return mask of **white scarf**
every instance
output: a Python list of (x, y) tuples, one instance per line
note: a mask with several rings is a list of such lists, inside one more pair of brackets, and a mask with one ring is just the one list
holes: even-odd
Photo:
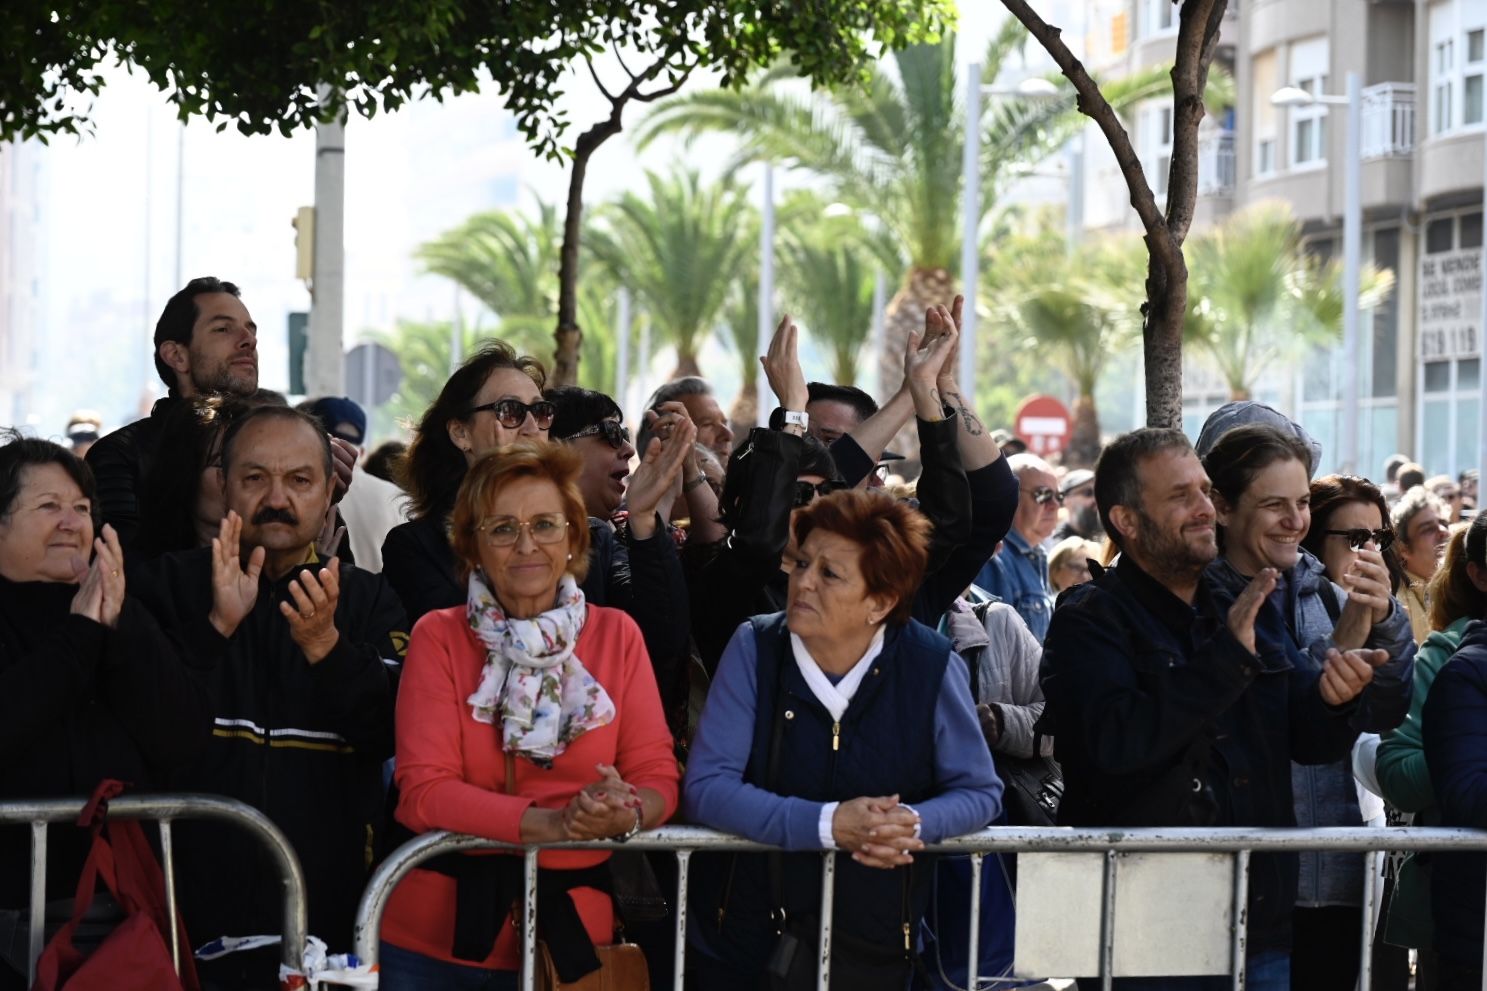
[(467, 618), (471, 628), (488, 652), (479, 687), (468, 699), (475, 720), (491, 724), (500, 712), (502, 748), (547, 768), (578, 735), (610, 723), (616, 714), (612, 700), (573, 652), (588, 615), (584, 595), (571, 575), (562, 577), (554, 608), (530, 619), (507, 618), (479, 569), (473, 570), (468, 583)]
[(885, 627), (880, 624), (867, 650), (859, 661), (834, 685), (810, 654), (803, 641), (794, 633), (789, 634), (795, 663), (813, 694), (830, 713), (834, 721), (840, 721), (871, 665), (883, 649)]

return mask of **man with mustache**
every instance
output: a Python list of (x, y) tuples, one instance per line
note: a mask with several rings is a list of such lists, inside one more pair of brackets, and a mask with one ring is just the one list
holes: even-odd
[[(398, 666), (408, 638), (402, 605), (383, 578), (336, 560), (320, 561), (313, 546), (331, 505), (333, 471), (329, 439), (315, 418), (285, 407), (258, 407), (232, 424), (223, 437), (221, 470), (227, 516), (212, 547), (163, 556), (130, 581), (163, 624), (204, 655), (223, 658), (209, 673), (215, 717), (213, 739), (199, 761), (172, 786), (228, 795), (259, 808), (284, 831), (300, 858), (308, 885), (311, 931), (337, 948), (350, 946), (352, 920), (383, 814), (382, 763), (393, 754), (393, 712)], [(191, 937), (198, 943), (223, 935), (250, 935), (281, 930), (279, 885), (256, 844), (234, 831), (210, 824), (181, 824), (177, 834), (181, 902)], [(273, 986), (276, 949), (259, 954), (242, 952), (205, 964), (203, 974), (209, 985), (221, 988)]]

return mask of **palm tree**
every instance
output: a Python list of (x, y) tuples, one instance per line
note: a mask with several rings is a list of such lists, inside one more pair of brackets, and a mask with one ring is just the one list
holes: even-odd
[[(887, 60), (877, 63), (866, 86), (801, 95), (776, 85), (789, 69), (775, 69), (744, 89), (705, 91), (679, 96), (659, 105), (641, 125), (641, 145), (663, 134), (731, 133), (742, 142), (732, 167), (755, 161), (784, 162), (825, 180), (831, 195), (866, 216), (873, 216), (909, 256), (900, 287), (887, 308), (885, 351), (879, 358), (886, 386), (896, 385), (902, 375), (900, 356), (910, 331), (921, 323), (926, 305), (951, 302), (960, 247), (963, 138), (962, 88), (956, 74), (955, 37), (948, 34), (940, 43), (914, 46), (893, 53), (892, 71)], [(1082, 126), (1068, 84), (1058, 79), (1066, 98), (1053, 101), (989, 101), (981, 123), (982, 210), (995, 206), (999, 188), (1021, 168), (1042, 159)], [(1157, 68), (1101, 86), (1117, 110), (1171, 91), (1165, 68)], [(1020, 24), (1010, 18), (990, 42), (983, 58), (985, 83), (995, 81), (1028, 37)]]
[[(496, 210), (474, 215), (458, 226), (421, 245), (414, 254), (428, 272), (451, 279), (499, 319), (497, 335), (522, 354), (547, 355), (551, 342), (551, 328), (557, 309), (561, 223), (555, 206), (537, 199), (535, 216), (516, 211)], [(586, 387), (608, 392), (614, 388), (615, 348), (613, 312), (614, 284), (602, 273), (587, 272), (578, 296), (579, 316), (585, 330), (579, 381)]]
[[(1192, 241), (1185, 340), (1195, 344), (1212, 362), (1223, 377), (1233, 399), (1248, 399), (1252, 384), (1266, 368), (1282, 358), (1297, 357), (1309, 346), (1332, 343), (1340, 336), (1343, 305), (1340, 263), (1321, 264), (1302, 244), (1300, 225), (1283, 202), (1265, 200), (1231, 214), (1222, 224)], [(1394, 274), (1367, 266), (1362, 274), (1359, 304), (1363, 309), (1380, 304), (1393, 290)]]
[(722, 326), (738, 364), (740, 375), (740, 391), (728, 413), (736, 434), (760, 423), (757, 396), (758, 378), (761, 368), (758, 356), (758, 330), (759, 318), (757, 265), (750, 264), (747, 272), (740, 274), (729, 292), (723, 313)]
[(1072, 437), (1063, 459), (1067, 466), (1092, 466), (1101, 446), (1095, 389), (1110, 358), (1138, 337), (1141, 323), (1130, 304), (1132, 289), (1140, 286), (1145, 256), (1138, 238), (1115, 237), (1082, 244), (1070, 258), (1063, 239), (1046, 234), (1005, 239), (996, 251), (995, 280), (984, 299), (992, 308), (994, 318), (1028, 335), (1024, 346), (1065, 374), (1076, 393)]
[(673, 345), (678, 359), (672, 377), (700, 374), (697, 357), (706, 335), (716, 327), (730, 288), (754, 251), (756, 214), (733, 181), (704, 186), (695, 170), (680, 170), (668, 176), (646, 171), (648, 197), (630, 193), (596, 210), (596, 228), (586, 239), (595, 258), (616, 281), (627, 286), (659, 335)]
[(829, 216), (817, 209), (811, 222), (786, 224), (780, 248), (781, 281), (785, 294), (784, 310), (798, 314), (808, 333), (827, 350), (830, 357), (832, 381), (843, 385), (856, 385), (858, 363), (869, 341), (873, 319), (873, 292), (876, 261), (870, 242), (870, 235), (856, 215)]

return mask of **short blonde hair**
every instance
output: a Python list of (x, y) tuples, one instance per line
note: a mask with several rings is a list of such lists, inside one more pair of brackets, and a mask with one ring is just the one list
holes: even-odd
[(1102, 561), (1102, 548), (1099, 543), (1076, 535), (1067, 537), (1057, 543), (1049, 553), (1047, 563), (1050, 578), (1058, 569), (1081, 559), (1087, 560)]
[(451, 521), (451, 544), (460, 562), (460, 575), (465, 580), (479, 563), (477, 526), (486, 518), (503, 491), (514, 481), (525, 477), (549, 481), (557, 487), (568, 528), (569, 559), (565, 570), (581, 583), (587, 575), (590, 538), (584, 501), (577, 484), (583, 465), (582, 457), (568, 445), (538, 441), (522, 441), (498, 449), (483, 457), (468, 470), (456, 496)]

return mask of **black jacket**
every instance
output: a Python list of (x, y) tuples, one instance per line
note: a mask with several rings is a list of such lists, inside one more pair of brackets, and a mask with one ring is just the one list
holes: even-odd
[[(307, 880), (311, 931), (335, 947), (350, 945), (352, 922), (384, 811), (382, 765), (393, 753), (393, 716), (398, 666), (408, 643), (402, 607), (383, 578), (342, 563), (335, 623), (342, 636), (330, 654), (312, 667), (294, 641), (279, 607), (298, 568), (274, 582), (263, 575), (255, 608), (226, 641), (207, 621), (212, 599), (210, 549), (168, 555), (141, 566), (130, 582), (167, 629), (176, 631), (199, 652), (221, 656), (209, 673), (214, 715), (213, 738), (203, 757), (176, 777), (176, 787), (226, 794), (258, 808), (282, 829), (299, 856)], [(257, 842), (216, 824), (185, 824), (178, 829), (182, 907), (194, 938), (277, 932), (282, 926), (277, 878)]]
[[(1319, 672), (1296, 655), (1279, 613), (1267, 602), (1256, 621), (1257, 654), (1251, 654), (1229, 632), (1225, 620), (1232, 598), (1204, 577), (1191, 607), (1124, 556), (1118, 566), (1060, 596), (1045, 644), (1041, 675), (1046, 701), (1043, 726), (1053, 738), (1066, 781), (1058, 822), (1076, 826), (1295, 826), (1290, 762), (1319, 765), (1347, 756), (1357, 733), (1350, 720), (1357, 703), (1334, 709), (1320, 699)], [(1250, 886), (1251, 949), (1288, 945), (1291, 910), (1296, 898), (1296, 856), (1254, 856)]]
[[(644, 540), (621, 541), (608, 524), (590, 517), (589, 570), (581, 586), (588, 603), (622, 609), (634, 619), (642, 632), (667, 712), (673, 709), (678, 691), (685, 693), (685, 664), (688, 654), (688, 591), (678, 552), (665, 527), (658, 525), (655, 534)], [(467, 585), (458, 578), (458, 564), (441, 519), (423, 517), (397, 526), (388, 533), (382, 549), (384, 575), (403, 602), (411, 628), (426, 612), (467, 603)]]
[[(0, 799), (87, 797), (104, 777), (122, 780), (139, 790), (163, 787), (170, 771), (197, 758), (209, 740), (211, 714), (206, 685), (200, 673), (188, 667), (177, 644), (165, 634), (132, 595), (126, 598), (116, 630), (69, 612), (75, 585), (42, 582), (16, 583), (0, 578)], [(89, 845), (87, 832), (62, 823), (49, 829), (47, 892), (51, 899), (73, 896)], [(24, 909), (29, 902), (29, 828), (8, 826), (0, 834), (0, 907)]]
[[(799, 437), (758, 427), (750, 432), (747, 450), (735, 456), (728, 470), (745, 474), (746, 486), (729, 516), (731, 532), (723, 547), (697, 570), (692, 601), (692, 630), (703, 664), (711, 675), (738, 625), (751, 616), (782, 611), (786, 606), (787, 578), (780, 569), (781, 557), (787, 545), (794, 491), (804, 446)], [(1003, 458), (971, 473), (964, 471), (956, 443), (956, 422), (950, 419), (935, 422), (917, 421), (924, 470), (917, 487), (918, 508), (934, 527), (926, 576), (914, 603), (913, 618), (933, 628), (950, 603), (965, 590), (1010, 527), (1019, 495), (1017, 482)], [(834, 455), (850, 437), (833, 444)]]
[(88, 451), (86, 460), (95, 477), (104, 522), (113, 526), (126, 553), (133, 549), (140, 525), (139, 498), (141, 486), (154, 461), (165, 416), (181, 399), (165, 396), (155, 403), (149, 416), (121, 427), (98, 440)]

